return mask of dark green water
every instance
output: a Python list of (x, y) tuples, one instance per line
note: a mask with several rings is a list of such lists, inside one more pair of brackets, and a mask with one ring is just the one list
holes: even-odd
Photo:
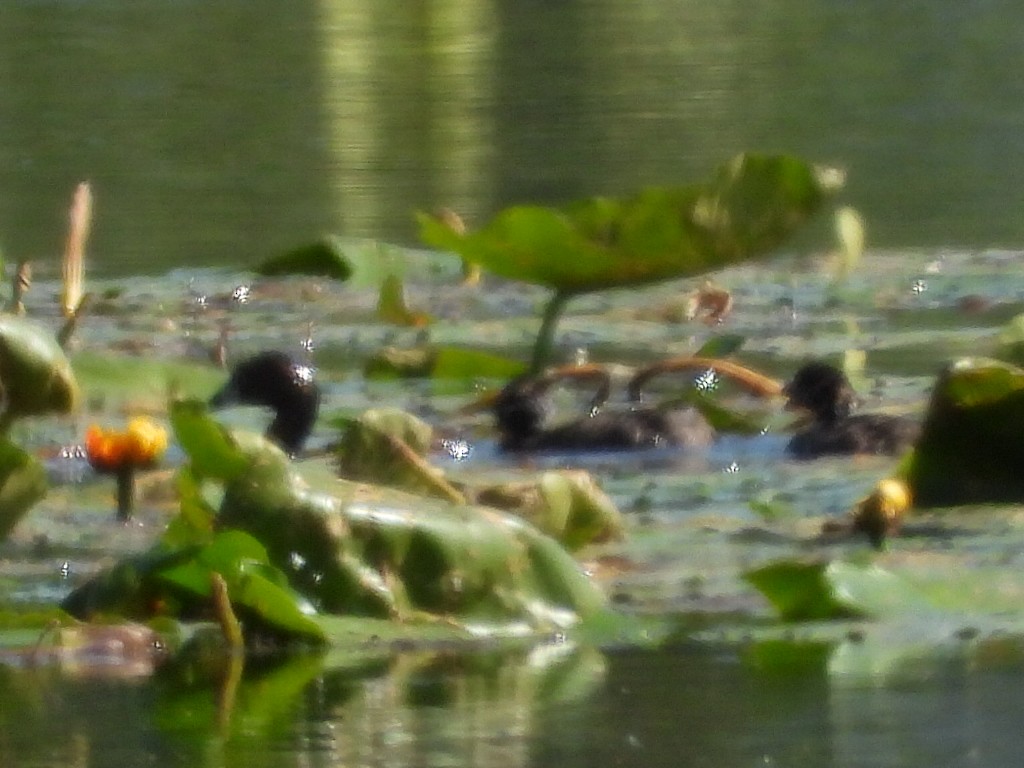
[(1018, 246), (1024, 239), (1024, 138), (1019, 129), (1024, 113), (1024, 8), (1005, 0), (970, 0), (960, 3), (798, 0), (747, 3), (563, 1), (370, 3), (349, 1), (185, 0), (11, 0), (0, 5), (0, 240), (7, 259), (50, 257), (60, 251), (66, 203), (77, 180), (92, 179), (98, 203), (91, 257), (96, 272), (158, 274), (180, 265), (244, 265), (327, 232), (415, 243), (411, 211), (448, 205), (477, 222), (512, 201), (559, 201), (596, 193), (624, 193), (644, 185), (698, 179), (740, 150), (790, 151), (849, 169), (849, 201), (865, 213), (873, 246)]

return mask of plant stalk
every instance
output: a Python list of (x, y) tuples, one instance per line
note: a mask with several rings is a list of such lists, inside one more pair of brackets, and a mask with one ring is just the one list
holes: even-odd
[(127, 522), (133, 517), (135, 502), (135, 468), (129, 465), (116, 470), (118, 521)]
[(556, 291), (544, 309), (541, 326), (535, 342), (529, 370), (529, 375), (537, 375), (549, 364), (554, 342), (554, 333), (559, 318), (572, 294), (564, 291)]

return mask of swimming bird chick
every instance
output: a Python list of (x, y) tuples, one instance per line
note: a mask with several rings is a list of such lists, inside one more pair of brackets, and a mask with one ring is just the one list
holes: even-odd
[(782, 392), (788, 398), (787, 407), (809, 411), (812, 422), (794, 434), (787, 446), (788, 452), (799, 458), (813, 458), (826, 455), (875, 454), (896, 455), (909, 447), (916, 440), (920, 426), (907, 418), (884, 414), (852, 414), (857, 402), (856, 393), (844, 373), (833, 365), (818, 361), (803, 365)]
[[(567, 366), (536, 376), (527, 375), (515, 378), (504, 387), (492, 403), (502, 450), (520, 452), (549, 450), (590, 451), (635, 449), (660, 445), (707, 445), (713, 438), (713, 431), (701, 415), (691, 408), (660, 408), (648, 406), (637, 406), (627, 410), (609, 411), (601, 410), (610, 392), (610, 375), (598, 366)], [(598, 389), (591, 401), (589, 414), (551, 427), (544, 426), (552, 410), (548, 392), (553, 385), (562, 380), (592, 379), (598, 382)]]
[(265, 351), (243, 360), (234, 367), (227, 383), (208, 401), (211, 409), (233, 405), (256, 405), (271, 408), (274, 412), (274, 418), (265, 434), (292, 455), (299, 452), (313, 429), (318, 413), (321, 392), (314, 380), (312, 368), (296, 361), (285, 353), (277, 351)]

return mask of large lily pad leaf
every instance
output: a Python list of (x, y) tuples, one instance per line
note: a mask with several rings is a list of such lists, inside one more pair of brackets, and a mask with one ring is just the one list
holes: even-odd
[(70, 364), (50, 330), (26, 318), (3, 313), (0, 317), (0, 383), (2, 387), (4, 404), (3, 421), (8, 422), (14, 418), (51, 413), (66, 413), (74, 407), (78, 398), (78, 387)]
[[(604, 597), (559, 545), (519, 519), (493, 511), (412, 496), (400, 507), (355, 502), (344, 504), (340, 498), (308, 491), (297, 478), (293, 484), (267, 483), (263, 474), (253, 473), (228, 486), (220, 513), (221, 524), (246, 529), (266, 544), (272, 561), (288, 569), (292, 584), (327, 612), (385, 617), (407, 621), (417, 617), (442, 616), (475, 632), (509, 632), (513, 627), (532, 628), (565, 626), (604, 608)], [(361, 494), (357, 487), (342, 493), (352, 500)]]
[(910, 487), (915, 507), (953, 506), (961, 504), (1024, 501), (1024, 439), (1019, 425), (1024, 424), (1024, 371), (1010, 364), (991, 360), (963, 359), (950, 366), (940, 374), (934, 387), (918, 443), (902, 469), (903, 476)]
[(558, 209), (535, 206), (517, 206), (504, 210), (479, 231), (462, 233), (441, 217), (419, 214), (421, 239), (432, 246), (453, 252), (501, 276), (546, 286), (566, 295), (700, 274), (774, 249), (816, 210), (834, 186), (834, 177), (794, 157), (744, 154), (724, 166), (711, 183), (647, 189), (629, 199), (592, 198)]

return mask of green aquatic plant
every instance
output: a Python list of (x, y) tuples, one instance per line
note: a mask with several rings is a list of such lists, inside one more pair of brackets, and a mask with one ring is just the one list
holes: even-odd
[(772, 251), (797, 229), (843, 181), (840, 173), (815, 167), (795, 157), (743, 154), (724, 165), (710, 182), (685, 186), (648, 188), (630, 198), (589, 198), (559, 208), (525, 205), (506, 208), (479, 230), (466, 232), (444, 217), (419, 213), (420, 236), (428, 245), (451, 252), (500, 276), (544, 286), (554, 292), (546, 306), (532, 355), (531, 370), (538, 373), (549, 361), (556, 324), (568, 301), (581, 294), (698, 275)]
[(909, 486), (914, 506), (919, 508), (981, 503), (1024, 502), (1024, 476), (1020, 469), (1024, 462), (1024, 439), (1019, 426), (1024, 422), (1024, 370), (1009, 363), (983, 359), (961, 359), (948, 366), (940, 373), (933, 388), (919, 440), (901, 468), (899, 475)]
[(10, 314), (0, 314), (0, 391), (3, 401), (3, 409), (0, 413), (0, 540), (4, 539), (29, 509), (46, 494), (46, 472), (38, 460), (10, 441), (8, 436), (13, 422), (23, 418), (72, 411), (79, 397), (78, 386), (69, 362), (50, 330), (28, 319)]
[(503, 483), (458, 483), (429, 461), (429, 452), (435, 440), (433, 427), (413, 415), (395, 408), (365, 410), (359, 417), (336, 419), (335, 424), (341, 428), (341, 436), (333, 449), (339, 475), (346, 479), (400, 489), (419, 495), (443, 499), (460, 505), (472, 501), (512, 513), (524, 519), (571, 551), (575, 551), (589, 544), (622, 537), (623, 523), (620, 512), (587, 472), (566, 470), (548, 471), (526, 481)]
[[(178, 440), (190, 459), (180, 476), (181, 512), (150, 551), (128, 558), (75, 591), (63, 604), (70, 613), (81, 618), (109, 614), (140, 620), (162, 611), (176, 617), (209, 611), (213, 575), (223, 578), (230, 603), (244, 625), (260, 634), (318, 640), (330, 639), (320, 615), (394, 621), (410, 627), (408, 636), (416, 638), (416, 626), (444, 623), (460, 635), (519, 635), (525, 632), (567, 627), (605, 611), (605, 597), (557, 542), (520, 519), (495, 510), (453, 503), (337, 479), (329, 494), (309, 487), (285, 454), (263, 437), (246, 433), (230, 434), (208, 417), (203, 406), (195, 401), (174, 403), (170, 417)], [(212, 487), (219, 502), (208, 501)]]

